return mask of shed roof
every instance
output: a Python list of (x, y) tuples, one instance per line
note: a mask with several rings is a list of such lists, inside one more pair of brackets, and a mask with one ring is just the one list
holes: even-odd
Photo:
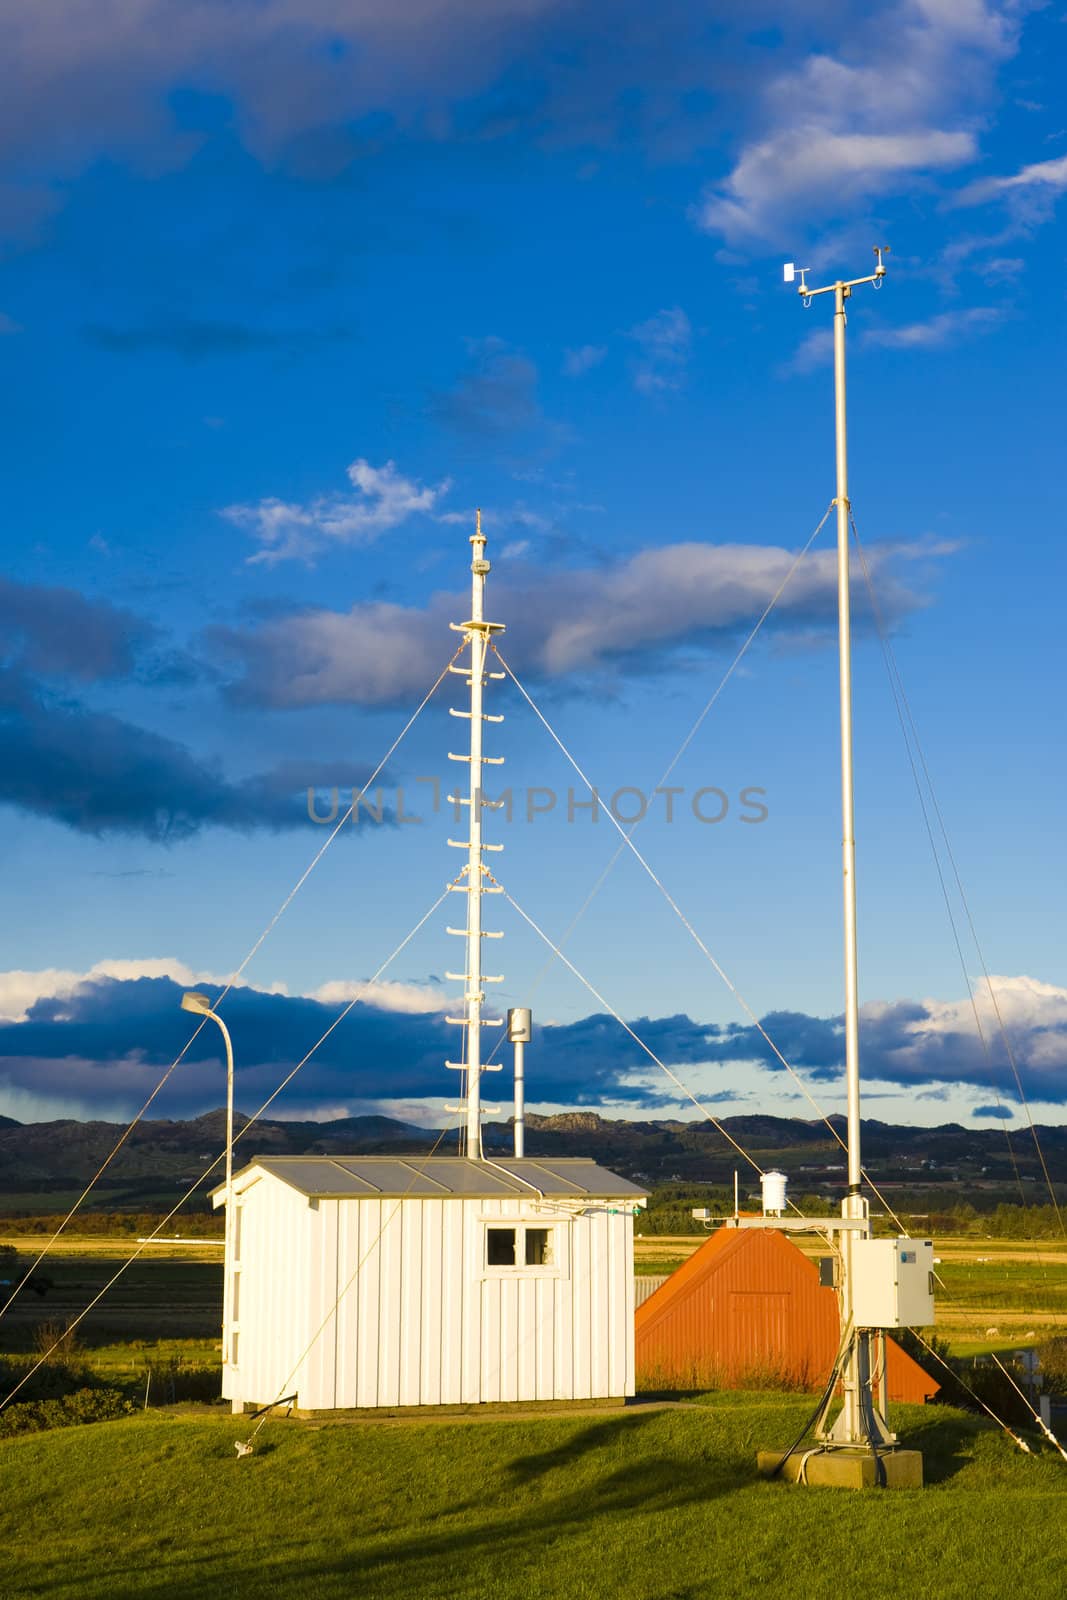
[[(365, 1198), (477, 1198), (528, 1197), (534, 1192), (546, 1197), (586, 1200), (644, 1200), (648, 1192), (586, 1158), (474, 1160), (462, 1157), (412, 1157), (389, 1156), (309, 1156), (256, 1158), (234, 1176), (235, 1186), (244, 1187), (254, 1174), (269, 1174), (310, 1198), (350, 1199)], [(217, 1205), (225, 1195), (225, 1185), (215, 1188), (211, 1196)]]

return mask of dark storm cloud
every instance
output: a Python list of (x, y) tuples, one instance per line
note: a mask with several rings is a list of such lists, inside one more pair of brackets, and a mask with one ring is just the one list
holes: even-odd
[(89, 598), (69, 588), (31, 585), (0, 577), (0, 655), (4, 661), (43, 676), (60, 676), (88, 683), (131, 675), (139, 655), (157, 636), (153, 624), (104, 600)]
[(307, 810), (307, 786), (361, 784), (367, 769), (342, 764), (335, 766), (287, 764), (253, 778), (232, 782), (214, 765), (199, 760), (181, 744), (112, 715), (53, 698), (20, 674), (0, 671), (0, 801), (91, 836), (126, 835), (172, 844), (210, 826), (239, 831), (311, 828)]
[[(866, 1004), (860, 1011), (860, 1056), (865, 1078), (917, 1088), (933, 1084), (971, 1085), (988, 1091), (992, 1083), (1008, 1083), (1012, 1072), (1006, 1047), (991, 1019), (985, 1019), (989, 1054), (975, 1028), (969, 1002), (907, 1001)], [(992, 979), (1026, 1096), (1054, 1103), (1067, 1103), (1067, 998), (1062, 991), (1024, 979)], [(812, 1082), (839, 1080), (845, 1070), (843, 1017), (823, 1018), (781, 1010), (761, 1018), (763, 1027), (790, 1064)], [(753, 1060), (775, 1072), (785, 1070), (755, 1026), (733, 1024), (707, 1028), (705, 1060), (719, 1062)]]
[[(189, 1037), (188, 1019), (179, 1012), (180, 987), (168, 978), (118, 979), (88, 976), (69, 997), (38, 999), (23, 1021), (0, 1025), (0, 1078), (13, 1088), (58, 1100), (130, 1106), (144, 1096)], [(325, 1042), (285, 1096), (287, 1110), (308, 1110), (352, 1101), (442, 1098), (453, 1085), (442, 1063), (455, 1052), (455, 1032), (438, 1013), (400, 1013), (360, 1002)], [(568, 1025), (539, 1027), (536, 1032), (536, 1100), (545, 1103), (609, 1106), (618, 1103), (654, 1108), (676, 1105), (678, 1094), (615, 1019), (593, 1014)], [(239, 988), (227, 997), (222, 1008), (235, 1037), (240, 1101), (247, 1110), (262, 1102), (338, 1016), (339, 1004)], [(887, 1078), (909, 1088), (941, 1078), (956, 1088), (984, 1081), (966, 1048), (951, 1056), (924, 1048), (943, 1020), (922, 1005), (892, 1007), (893, 1021), (867, 1016), (860, 1034), (865, 1073), (871, 1080)], [(681, 1015), (635, 1019), (633, 1027), (664, 1063), (688, 1077), (703, 1064), (756, 1062), (782, 1070), (754, 1029), (698, 1023)], [(841, 1021), (779, 1011), (763, 1019), (768, 1031), (809, 1080), (839, 1079), (842, 1071)], [(1050, 1052), (1048, 1021), (1013, 1027), (1013, 1042), (1027, 1094), (1054, 1103), (1067, 1102), (1067, 1026), (1060, 1022), (1055, 1049)], [(194, 1114), (219, 1103), (218, 1039), (204, 1030), (168, 1089), (168, 1109)], [(976, 1115), (1001, 1117), (999, 1109), (982, 1105)], [(723, 1098), (713, 1090), (705, 1096), (709, 1103)], [(899, 1061), (910, 1051), (906, 1072)]]
[[(0, 1025), (0, 1078), (10, 1086), (47, 1098), (130, 1105), (147, 1091), (190, 1036), (190, 1019), (178, 1009), (182, 990), (169, 979), (145, 978), (125, 981), (100, 977), (83, 982), (73, 996), (37, 1000), (23, 1022)], [(456, 1049), (456, 1031), (438, 1014), (403, 1014), (360, 1003), (320, 1049), (287, 1094), (285, 1106), (310, 1108), (349, 1099), (443, 1096), (453, 1085), (443, 1063)], [(648, 1060), (613, 1020), (602, 1016), (572, 1026), (538, 1029), (538, 1100), (586, 1105), (635, 1100), (650, 1107), (672, 1103), (673, 1095), (623, 1084), (628, 1073)], [(305, 997), (287, 997), (239, 987), (226, 998), (222, 1009), (235, 1039), (240, 1103), (249, 1108), (261, 1103), (336, 1018), (340, 1007)], [(197, 1038), (168, 1090), (168, 1107), (194, 1113), (219, 1102), (218, 1038), (206, 1029)], [(672, 1019), (656, 1036), (667, 1050), (681, 1019)]]
[(409, 0), (394, 8), (373, 0), (197, 0), (51, 0), (47, 6), (0, 0), (5, 40), (5, 93), (0, 105), (0, 157), (16, 180), (0, 188), (0, 222), (29, 237), (61, 202), (60, 187), (104, 157), (161, 170), (190, 162), (219, 125), (264, 165), (316, 183), (344, 175), (368, 147), (353, 127), (373, 116), (376, 130), (370, 147), (413, 132), (437, 141), (547, 136), (581, 145), (612, 142), (620, 128), (641, 129), (676, 152), (707, 136), (709, 96), (738, 84), (739, 58), (759, 58), (764, 47), (746, 40), (758, 19), (780, 26), (771, 6), (752, 0), (739, 27), (734, 7), (665, 1), (653, 10), (635, 0), (576, 8), (565, 0)]

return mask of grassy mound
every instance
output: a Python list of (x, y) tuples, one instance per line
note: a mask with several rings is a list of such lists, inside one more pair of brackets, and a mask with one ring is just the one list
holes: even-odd
[(1067, 1466), (1051, 1452), (1025, 1458), (991, 1425), (945, 1408), (894, 1408), (895, 1426), (926, 1455), (927, 1489), (890, 1494), (801, 1489), (756, 1479), (755, 1448), (789, 1443), (810, 1410), (811, 1398), (732, 1393), (689, 1408), (515, 1420), (343, 1424), (270, 1421), (259, 1434), (254, 1455), (238, 1462), (233, 1444), (250, 1433), (249, 1420), (207, 1414), (154, 1414), (0, 1443), (0, 1484), (6, 1532), (0, 1595), (82, 1600), (217, 1595), (326, 1600), (482, 1600), (746, 1600), (761, 1592), (845, 1599), (961, 1600), (1024, 1589), (1030, 1600), (1063, 1594), (1058, 1532), (1067, 1506)]

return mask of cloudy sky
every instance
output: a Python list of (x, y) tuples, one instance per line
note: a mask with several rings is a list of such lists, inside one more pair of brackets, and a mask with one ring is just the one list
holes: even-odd
[[(851, 491), (877, 600), (855, 581), (859, 874), (866, 1111), (887, 1121), (1024, 1121), (982, 959), (1035, 1117), (1062, 1121), (1067, 1095), (1067, 975), (1064, 971), (1062, 390), (1067, 142), (1060, 88), (1067, 59), (1064, 7), (960, 0), (606, 6), (574, 0), (53, 0), (0, 0), (6, 54), (0, 110), (0, 332), (7, 538), (0, 582), (0, 792), (5, 841), (0, 960), (0, 1114), (120, 1116), (140, 1103), (188, 1039), (181, 987), (226, 983), (330, 835), (323, 820), (376, 770), (456, 647), (448, 623), (464, 617), (473, 508), (483, 506), (503, 654), (606, 803), (639, 822), (639, 846), (736, 989), (727, 988), (635, 860), (612, 861), (619, 838), (510, 680), (493, 686), (503, 809), (493, 815), (500, 881), (593, 985), (587, 990), (504, 901), (492, 901), (500, 1005), (531, 1003), (542, 1025), (527, 1068), (535, 1105), (670, 1115), (677, 1095), (608, 1014), (617, 1009), (700, 1096), (724, 1111), (811, 1111), (751, 1020), (755, 1015), (824, 1110), (842, 1109), (839, 848), (833, 519), (789, 575), (834, 494), (828, 304), (805, 310), (782, 282), (782, 260), (811, 265), (814, 282), (870, 271), (872, 244), (891, 245), (889, 281), (850, 304)], [(454, 678), (387, 759), (359, 825), (342, 828), (228, 996), (243, 1109), (253, 1110), (352, 998), (363, 997), (276, 1105), (283, 1115), (379, 1109), (433, 1122), (455, 1090), (445, 971), (457, 961), (442, 905), (368, 990), (360, 989), (432, 906), (457, 865), (447, 792), (464, 726), (447, 716)], [(983, 951), (975, 950), (948, 857), (940, 862), (961, 933), (955, 946), (874, 623), (887, 626)], [(217, 1040), (202, 1035), (154, 1106), (185, 1115), (220, 1101)], [(785, 582), (778, 605), (662, 786), (662, 778), (765, 606)]]

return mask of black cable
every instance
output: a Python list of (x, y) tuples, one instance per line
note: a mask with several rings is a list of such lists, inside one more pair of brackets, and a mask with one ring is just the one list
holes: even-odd
[(828, 1403), (839, 1378), (841, 1367), (845, 1358), (846, 1351), (840, 1351), (835, 1359), (829, 1378), (813, 1412), (809, 1415), (797, 1437), (786, 1451), (768, 1476), (773, 1479), (779, 1475), (790, 1457), (794, 1454)]
[(868, 1443), (876, 1464), (876, 1483), (879, 1488), (887, 1488), (887, 1473), (884, 1461), (879, 1452), (875, 1439), (875, 1428), (870, 1381), (870, 1333), (859, 1336), (858, 1349), (861, 1365), (865, 1362), (866, 1368), (859, 1386), (859, 1412)]

